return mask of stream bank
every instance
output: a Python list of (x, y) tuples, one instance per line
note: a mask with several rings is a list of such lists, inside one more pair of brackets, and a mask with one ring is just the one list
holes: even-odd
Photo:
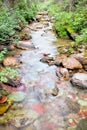
[[(76, 127), (80, 120), (83, 120), (83, 118), (87, 117), (87, 91), (83, 90), (73, 87), (71, 83), (70, 84), (70, 79), (72, 76), (73, 75), (72, 68), (68, 68), (73, 66), (72, 65), (69, 58), (67, 62), (67, 58), (64, 54), (59, 57), (57, 48), (54, 43), (57, 39), (55, 35), (52, 31), (52, 23), (50, 22), (51, 18), (49, 17), (47, 13), (40, 13), (38, 17), (40, 22), (34, 22), (31, 26), (31, 33), (32, 39), (30, 40), (22, 41), (22, 44), (29, 48), (15, 55), (21, 62), (21, 63), (23, 63), (18, 66), (18, 70), (22, 78), (22, 81), (25, 85), (25, 89), (20, 89), (20, 86), (19, 89), (15, 92), (17, 93), (13, 93), (13, 98), (11, 94), (12, 92), (8, 95), (7, 93), (9, 101), (14, 100), (13, 104), (11, 106), (8, 110), (4, 115), (0, 116), (0, 123), (5, 125), (0, 126), (0, 130), (59, 130), (80, 130), (81, 126)], [(76, 73), (83, 69), (81, 64), (75, 60), (75, 64), (76, 63), (73, 67)], [(64, 63), (71, 63), (69, 67)], [(69, 78), (70, 74), (71, 72), (71, 77), (70, 76)], [(62, 62), (62, 67), (61, 65)], [(10, 99), (9, 97), (10, 94)], [(85, 122), (87, 121), (86, 119)], [(85, 130), (87, 129), (82, 129)]]

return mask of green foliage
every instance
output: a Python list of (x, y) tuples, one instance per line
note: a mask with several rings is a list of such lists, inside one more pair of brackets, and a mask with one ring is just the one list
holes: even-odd
[(6, 48), (4, 48), (0, 53), (0, 60), (1, 62), (4, 58), (4, 56), (7, 52)]
[(15, 33), (16, 32), (15, 29), (18, 28), (18, 24), (13, 15), (11, 15), (11, 13), (7, 7), (2, 7), (2, 9), (0, 9), (0, 41), (3, 42), (4, 42), (8, 41), (6, 42), (11, 41), (14, 39), (12, 37)]
[(52, 2), (51, 3), (48, 9), (49, 13), (54, 17), (54, 28), (56, 31), (57, 35), (64, 38), (68, 38), (66, 30), (68, 30), (71, 35), (74, 33), (74, 34), (78, 34), (79, 35), (75, 36), (75, 39), (77, 43), (87, 42), (87, 7), (86, 9), (87, 4), (86, 0), (80, 1), (82, 0), (77, 1), (79, 0), (65, 0), (61, 2), (58, 1), (58, 3)]
[(28, 6), (27, 2), (24, 0), (20, 1), (19, 2), (14, 4), (14, 7), (9, 9), (5, 4), (4, 6), (0, 8), (0, 42), (3, 43), (11, 43), (15, 40), (16, 40), (18, 39), (14, 38), (14, 36), (20, 27), (19, 28), (19, 23), (23, 23), (23, 25), (29, 24), (28, 23), (28, 21), (33, 18), (36, 14), (37, 8), (36, 3), (34, 4), (33, 2), (32, 4)]
[(17, 73), (17, 70), (12, 68), (6, 67), (5, 69), (4, 67), (0, 73), (0, 81), (5, 82), (9, 81), (8, 80), (7, 77), (14, 78), (20, 75)]

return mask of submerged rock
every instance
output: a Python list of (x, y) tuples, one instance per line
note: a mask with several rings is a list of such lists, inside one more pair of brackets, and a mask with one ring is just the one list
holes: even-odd
[(75, 73), (71, 79), (71, 83), (75, 86), (78, 86), (78, 88), (85, 89), (87, 89), (87, 74), (83, 73), (76, 73), (76, 75)]
[(68, 58), (63, 59), (62, 63), (65, 68), (70, 69), (82, 69), (82, 66), (80, 62), (74, 58), (70, 57)]
[(73, 101), (69, 98), (65, 98), (67, 99), (65, 100), (68, 108), (71, 114), (73, 112), (74, 113), (78, 113), (80, 111), (80, 107), (79, 103), (75, 102), (77, 101)]
[(86, 106), (87, 108), (87, 100), (83, 100), (82, 99), (78, 100), (78, 103), (82, 106)]
[(76, 130), (87, 130), (87, 118), (83, 119), (78, 123)]
[(10, 56), (5, 58), (4, 57), (3, 64), (6, 68), (8, 66), (14, 67), (12, 66), (17, 66), (18, 64), (18, 62), (16, 58)]
[(10, 111), (10, 112), (7, 117), (8, 117), (9, 120), (12, 125), (18, 128), (21, 128), (26, 126), (34, 122), (34, 120), (38, 118), (38, 113), (32, 110), (28, 110), (22, 109), (20, 110), (14, 110)]
[(8, 110), (12, 103), (13, 102), (7, 102), (3, 104), (0, 104), (0, 115), (2, 115)]
[(8, 99), (15, 102), (20, 102), (24, 100), (26, 96), (26, 93), (25, 93), (21, 91), (17, 92), (14, 92), (8, 95)]
[(49, 95), (50, 94), (54, 96), (57, 96), (59, 92), (59, 90), (56, 86), (55, 88), (49, 90), (45, 90), (45, 95)]

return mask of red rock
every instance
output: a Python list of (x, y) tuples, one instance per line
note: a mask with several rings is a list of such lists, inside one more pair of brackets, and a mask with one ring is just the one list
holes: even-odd
[(80, 111), (78, 114), (80, 118), (85, 117), (87, 117), (87, 111)]
[(0, 81), (0, 86), (5, 90), (9, 92), (14, 92), (19, 91), (27, 89), (26, 88), (25, 84), (21, 84), (23, 85), (19, 87), (13, 87), (6, 85), (1, 82)]
[(43, 104), (38, 103), (36, 105), (35, 103), (32, 107), (32, 109), (39, 113), (43, 113), (44, 109), (42, 105)]
[(43, 55), (44, 56), (49, 56), (50, 54), (51, 53), (46, 54), (45, 52)]
[(2, 96), (0, 100), (0, 103), (3, 103), (7, 101), (7, 97), (6, 96)]
[(42, 126), (41, 130), (54, 130), (58, 128), (58, 126), (53, 122), (47, 122), (47, 123), (40, 125)]
[(68, 123), (70, 127), (71, 126), (76, 126), (76, 124), (74, 120), (73, 119), (69, 119)]

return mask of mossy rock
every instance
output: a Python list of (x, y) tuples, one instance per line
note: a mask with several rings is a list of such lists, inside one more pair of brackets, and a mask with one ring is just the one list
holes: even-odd
[(20, 102), (24, 100), (26, 96), (26, 93), (25, 93), (21, 91), (17, 92), (14, 92), (9, 95), (8, 94), (8, 99), (15, 102)]
[(78, 123), (76, 130), (87, 130), (87, 118), (83, 119)]

